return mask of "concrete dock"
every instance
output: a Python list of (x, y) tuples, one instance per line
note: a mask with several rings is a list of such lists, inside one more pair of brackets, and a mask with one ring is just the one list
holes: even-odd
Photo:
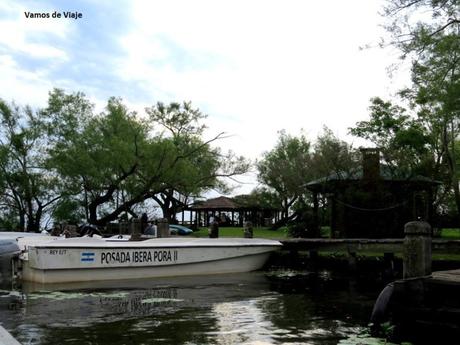
[[(375, 304), (371, 319), (375, 333), (380, 332), (382, 323), (389, 321), (394, 325), (403, 338), (404, 334), (418, 337), (417, 339), (425, 342), (429, 339), (433, 343), (443, 343), (449, 339), (449, 343), (457, 343), (460, 335), (460, 269), (432, 272), (432, 251), (436, 247), (431, 238), (431, 229), (428, 223), (422, 222), (411, 222), (406, 224), (405, 231), (406, 236), (403, 245), (403, 278), (387, 285), (378, 298)], [(453, 249), (450, 244), (448, 249)], [(450, 342), (453, 338), (456, 342)]]

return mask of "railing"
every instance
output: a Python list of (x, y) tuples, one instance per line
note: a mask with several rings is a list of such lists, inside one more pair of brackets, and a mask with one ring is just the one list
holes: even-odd
[[(279, 241), (283, 244), (283, 250), (312, 251), (331, 251), (357, 253), (364, 252), (402, 253), (404, 238), (396, 239), (317, 239), (298, 238), (294, 239), (284, 239)], [(460, 240), (436, 239), (432, 239), (432, 253), (460, 254)]]

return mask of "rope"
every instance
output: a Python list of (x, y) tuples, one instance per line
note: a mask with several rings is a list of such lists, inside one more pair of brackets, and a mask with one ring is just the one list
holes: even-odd
[(382, 208), (372, 208), (374, 209), (369, 208), (365, 208), (354, 206), (350, 204), (344, 202), (338, 199), (334, 198), (334, 200), (343, 205), (349, 208), (358, 210), (362, 211), (373, 212), (385, 211), (390, 210), (401, 207), (402, 206), (408, 203), (407, 202), (407, 201), (388, 207)]

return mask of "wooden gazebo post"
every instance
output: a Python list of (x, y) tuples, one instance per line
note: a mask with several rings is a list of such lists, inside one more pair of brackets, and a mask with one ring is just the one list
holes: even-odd
[(314, 191), (316, 192), (313, 192), (313, 223), (314, 229), (313, 229), (315, 238), (316, 237), (320, 237), (320, 230), (318, 213), (319, 207), (318, 196), (318, 192)]

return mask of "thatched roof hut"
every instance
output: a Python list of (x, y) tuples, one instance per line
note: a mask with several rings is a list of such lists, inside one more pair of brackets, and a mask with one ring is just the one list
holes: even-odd
[(254, 226), (271, 225), (272, 218), (276, 217), (276, 209), (250, 204), (243, 201), (244, 198), (231, 198), (223, 196), (219, 197), (200, 201), (198, 201), (186, 209), (186, 211), (195, 212), (195, 225), (196, 227), (209, 225), (209, 219), (212, 217), (219, 217), (221, 226), (243, 226), (243, 222), (246, 220), (251, 220)]

